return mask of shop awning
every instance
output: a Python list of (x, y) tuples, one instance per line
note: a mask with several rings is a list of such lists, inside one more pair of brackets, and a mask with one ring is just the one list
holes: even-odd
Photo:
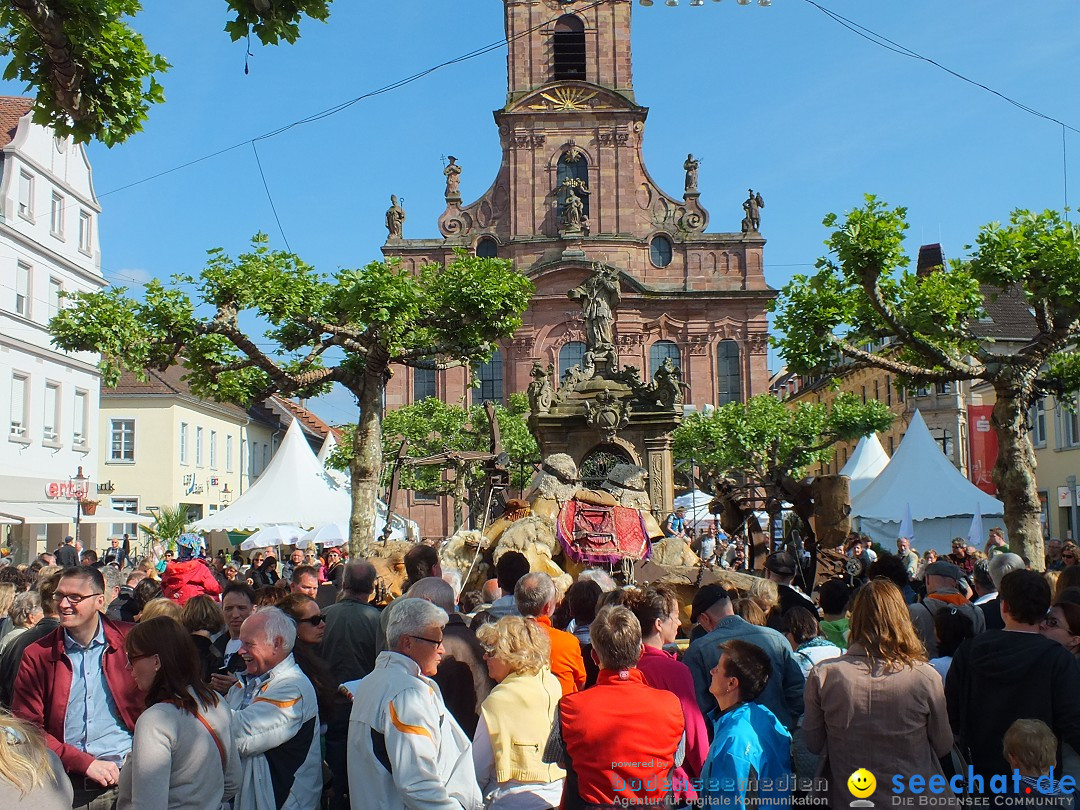
[(75, 522), (75, 504), (47, 504), (31, 502), (16, 502), (0, 501), (0, 517), (12, 518), (17, 522), (32, 524), (62, 524)]
[[(53, 524), (75, 524), (75, 503), (45, 503), (0, 501), (0, 523)], [(125, 512), (99, 506), (94, 515), (82, 514), (79, 521), (83, 523), (136, 523), (147, 525), (154, 523), (154, 517)]]

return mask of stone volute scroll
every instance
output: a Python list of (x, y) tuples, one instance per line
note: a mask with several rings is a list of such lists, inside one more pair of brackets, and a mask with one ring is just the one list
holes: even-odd
[(448, 165), (444, 168), (443, 173), (446, 179), (445, 193), (445, 197), (448, 202), (453, 201), (460, 202), (461, 198), (460, 193), (460, 176), (463, 168), (458, 164), (455, 156), (450, 155), (448, 158)]
[(403, 232), (403, 224), (406, 218), (405, 212), (396, 195), (391, 195), (391, 206), (387, 211), (385, 215), (385, 222), (388, 232), (388, 240), (401, 240)]
[(694, 195), (698, 194), (698, 172), (700, 160), (694, 158), (693, 154), (688, 154), (687, 159), (683, 165), (685, 172), (685, 186), (684, 193), (687, 195)]
[(745, 213), (745, 217), (742, 221), (742, 233), (756, 232), (760, 232), (760, 209), (764, 208), (765, 204), (761, 192), (755, 193), (752, 188), (748, 190), (748, 199), (744, 201), (742, 206)]

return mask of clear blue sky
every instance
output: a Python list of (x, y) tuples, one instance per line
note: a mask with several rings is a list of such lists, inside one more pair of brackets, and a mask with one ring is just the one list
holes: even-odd
[[(807, 272), (822, 250), (824, 213), (849, 209), (868, 191), (909, 208), (910, 248), (941, 240), (949, 257), (959, 257), (982, 223), (1005, 218), (1013, 207), (1063, 207), (1062, 130), (927, 64), (890, 52), (855, 35), (803, 0), (775, 0), (772, 8), (740, 7), (734, 1), (670, 8), (658, 0), (652, 8), (634, 7), (635, 88), (638, 102), (651, 108), (643, 152), (652, 175), (668, 192), (681, 192), (685, 154), (701, 158), (700, 187), (714, 230), (738, 230), (746, 188), (760, 189), (767, 203), (762, 215), (767, 281), (779, 288), (796, 272)], [(100, 237), (106, 278), (124, 285), (202, 268), (206, 249), (219, 245), (238, 253), (255, 231), (268, 231), (275, 246), (283, 245), (249, 144), (126, 190), (114, 190), (275, 129), (500, 39), (503, 32), (500, 0), (400, 0), (384, 3), (338, 0), (327, 25), (308, 21), (296, 46), (254, 47), (250, 75), (244, 75), (244, 43), (231, 43), (221, 29), (228, 13), (222, 0), (148, 4), (137, 25), (174, 67), (164, 78), (168, 102), (152, 110), (145, 132), (116, 148), (89, 147), (103, 209)], [(290, 248), (323, 271), (360, 265), (380, 256), (389, 193), (405, 197), (406, 237), (434, 237), (443, 203), (442, 155), (455, 154), (464, 168), (461, 187), (466, 203), (480, 195), (494, 179), (501, 155), (491, 113), (505, 101), (505, 49), (500, 49), (257, 144)], [(828, 0), (829, 9), (1080, 130), (1080, 2), (979, 0), (879, 2)], [(348, 395), (340, 391), (314, 407), (324, 418), (338, 423), (354, 416)], [(1080, 199), (1080, 135), (1069, 133), (1067, 141), (1074, 199)]]

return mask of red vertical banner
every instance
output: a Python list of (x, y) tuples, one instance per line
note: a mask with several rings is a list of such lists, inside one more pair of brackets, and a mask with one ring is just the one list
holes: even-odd
[(997, 459), (998, 451), (998, 440), (991, 423), (992, 405), (968, 406), (970, 450), (969, 478), (975, 485), (988, 494), (996, 496), (997, 490), (992, 479), (992, 471)]

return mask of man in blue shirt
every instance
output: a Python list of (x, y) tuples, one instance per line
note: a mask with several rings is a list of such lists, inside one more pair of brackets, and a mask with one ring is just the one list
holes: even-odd
[(767, 708), (789, 729), (793, 729), (804, 710), (803, 692), (805, 680), (786, 638), (776, 630), (751, 624), (735, 614), (729, 595), (721, 585), (713, 584), (701, 588), (692, 603), (691, 620), (699, 623), (706, 633), (691, 644), (683, 660), (690, 670), (694, 680), (696, 698), (704, 715), (716, 707), (716, 700), (710, 692), (711, 672), (719, 660), (723, 643), (733, 639), (741, 639), (757, 646), (767, 653), (771, 662), (772, 674), (756, 702)]
[(663, 524), (662, 529), (665, 537), (686, 536), (687, 532), (685, 517), (687, 511), (685, 507), (678, 507), (674, 512), (668, 515)]

